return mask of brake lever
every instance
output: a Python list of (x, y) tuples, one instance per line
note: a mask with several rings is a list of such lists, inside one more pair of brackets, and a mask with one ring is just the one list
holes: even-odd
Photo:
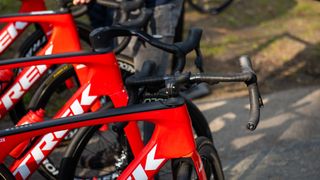
[(199, 46), (195, 48), (196, 56), (196, 58), (194, 62), (197, 68), (198, 68), (201, 73), (204, 72), (203, 65), (203, 56)]

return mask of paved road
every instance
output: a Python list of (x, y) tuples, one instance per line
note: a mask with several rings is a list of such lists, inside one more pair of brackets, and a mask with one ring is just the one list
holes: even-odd
[(226, 179), (320, 179), (320, 87), (307, 87), (305, 88), (295, 89), (276, 93), (269, 95), (264, 95), (265, 106), (262, 111), (262, 120), (256, 131), (250, 132), (245, 129), (246, 122), (248, 118), (248, 98), (242, 98), (227, 100), (213, 101), (208, 98), (197, 103), (204, 112), (207, 118), (214, 136), (216, 146), (221, 157), (222, 162), (225, 171)]

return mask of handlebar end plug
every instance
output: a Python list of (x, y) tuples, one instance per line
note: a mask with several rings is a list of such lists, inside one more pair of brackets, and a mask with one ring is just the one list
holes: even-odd
[(255, 130), (257, 126), (253, 123), (249, 122), (247, 125), (247, 129), (251, 131), (254, 131)]

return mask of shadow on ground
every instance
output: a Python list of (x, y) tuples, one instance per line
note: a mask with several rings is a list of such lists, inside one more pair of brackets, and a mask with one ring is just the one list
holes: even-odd
[[(244, 54), (249, 55), (252, 59), (254, 69), (257, 74), (261, 91), (265, 93), (275, 92), (279, 90), (299, 87), (309, 85), (315, 85), (320, 84), (320, 65), (319, 61), (320, 55), (320, 43), (311, 43), (287, 32), (274, 36), (268, 37), (265, 41), (255, 48), (248, 51)], [(239, 72), (240, 68), (238, 60), (239, 57), (234, 57), (224, 60), (210, 59), (204, 63), (209, 65), (205, 67), (206, 71), (211, 72)], [(244, 90), (244, 86), (239, 86), (239, 84), (224, 84), (222, 91), (226, 93), (232, 93)], [(283, 48), (275, 53), (272, 49), (275, 48)]]
[(253, 132), (249, 132), (245, 127), (248, 117), (248, 98), (243, 98), (211, 102), (207, 100), (198, 102), (199, 107), (203, 111), (207, 118), (214, 136), (215, 144), (221, 157), (227, 179), (300, 179), (304, 178), (311, 179), (317, 179), (320, 175), (319, 168), (320, 170), (320, 159), (319, 155), (320, 149), (320, 124), (318, 111), (320, 106), (320, 91), (319, 87), (311, 87), (279, 92), (268, 96), (264, 96), (265, 106), (262, 110), (261, 121), (258, 128)]

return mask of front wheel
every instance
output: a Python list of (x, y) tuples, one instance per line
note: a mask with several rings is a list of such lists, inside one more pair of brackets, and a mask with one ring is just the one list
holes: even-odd
[[(219, 156), (213, 144), (208, 138), (202, 137), (198, 137), (196, 140), (197, 150), (201, 158), (206, 175), (207, 179), (210, 180), (212, 179), (217, 180), (224, 180), (224, 176)], [(180, 180), (194, 180), (198, 179), (193, 163), (188, 159), (178, 159), (173, 162), (174, 172), (175, 179)]]
[(108, 179), (112, 180), (117, 178), (122, 170), (125, 168), (128, 163), (129, 152), (127, 148), (126, 140), (123, 134), (118, 134), (112, 131), (113, 130), (103, 131), (99, 130), (101, 126), (96, 126), (92, 127), (87, 127), (81, 128), (68, 147), (68, 149), (65, 156), (62, 160), (60, 166), (60, 171), (59, 175), (60, 179), (83, 179), (87, 180), (102, 179)]

